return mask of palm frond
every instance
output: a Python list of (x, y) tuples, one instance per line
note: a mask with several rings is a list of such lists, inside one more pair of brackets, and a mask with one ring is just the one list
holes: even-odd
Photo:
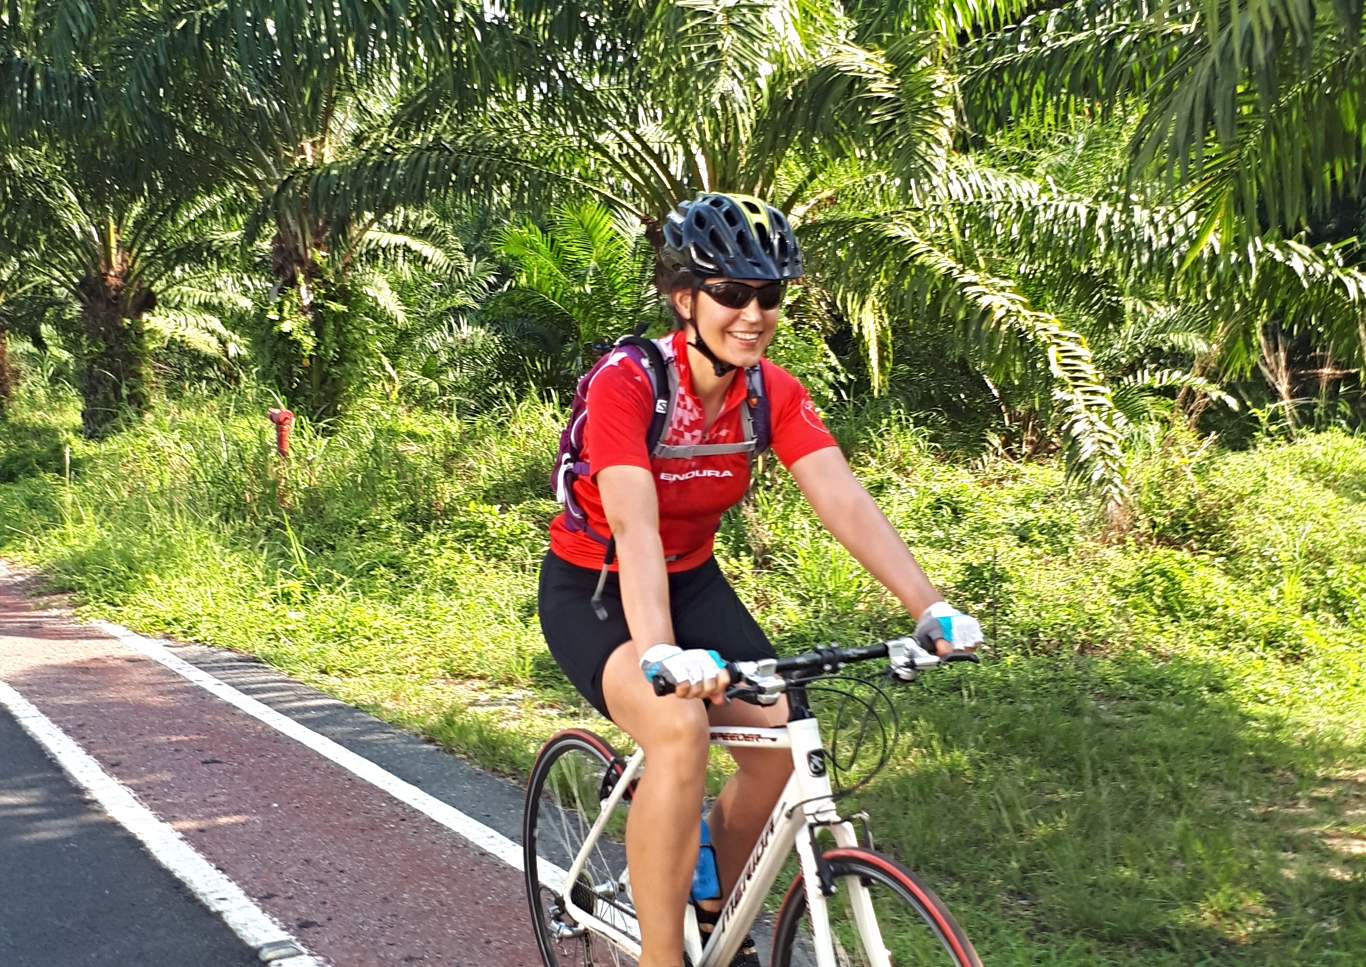
[(408, 258), (414, 259), (428, 269), (438, 272), (448, 272), (452, 267), (451, 259), (441, 247), (426, 240), (412, 235), (378, 229), (371, 229), (364, 232), (356, 242), (354, 250), (357, 254), (368, 252), (379, 253), (399, 261)]
[(362, 274), (357, 280), (361, 290), (369, 301), (384, 314), (391, 323), (399, 328), (408, 326), (408, 314), (402, 300), (393, 289), (389, 281), (380, 271), (369, 271)]
[(376, 69), (400, 63), (405, 56), (419, 61), (476, 41), (483, 18), (478, 6), (467, 2), (343, 0), (328, 4), (298, 3), (286, 7), (272, 0), (209, 0), (182, 0), (149, 9), (134, 21), (121, 37), (122, 61), (128, 95), (134, 104), (153, 104), (168, 80), (185, 63), (205, 71), (221, 70), (226, 63), (242, 68), (249, 77), (268, 78), (282, 70), (317, 77), (342, 65), (353, 70)]
[(842, 278), (855, 293), (879, 290), (889, 306), (888, 319), (918, 320), (928, 312), (955, 324), (963, 350), (978, 353), (987, 365), (996, 368), (1042, 361), (1053, 380), (1053, 397), (1060, 410), (1062, 430), (1070, 467), (1099, 491), (1112, 506), (1126, 498), (1119, 430), (1123, 419), (1114, 407), (1111, 391), (1083, 336), (1066, 328), (1057, 317), (1032, 307), (1010, 282), (973, 270), (924, 238), (910, 218), (834, 219), (807, 226), (807, 238), (817, 241), (816, 255), (824, 283), (840, 289)]
[(1165, 4), (1140, 0), (1120, 4), (1101, 0), (1077, 0), (1032, 13), (1004, 29), (986, 33), (967, 48), (961, 88), (971, 123), (990, 130), (1026, 117), (1054, 127), (1066, 118), (1095, 109), (1110, 111), (1157, 80), (1172, 47), (1199, 30)]
[(1116, 381), (1114, 393), (1117, 407), (1131, 417), (1131, 422), (1137, 422), (1130, 413), (1128, 403), (1135, 397), (1141, 397), (1153, 391), (1167, 389), (1185, 389), (1210, 398), (1232, 410), (1240, 409), (1238, 401), (1215, 382), (1190, 372), (1172, 369), (1141, 369)]
[(480, 143), (473, 137), (465, 144), (440, 139), (409, 147), (384, 148), (362, 154), (355, 159), (290, 176), (277, 188), (272, 203), (276, 208), (292, 204), (296, 189), (305, 193), (312, 209), (321, 212), (386, 211), (405, 206), (420, 206), (443, 197), (505, 196), (526, 208), (551, 205), (558, 194), (570, 188), (595, 194), (621, 210), (644, 214), (632, 202), (597, 183), (590, 182), (573, 173), (573, 164), (562, 167), (503, 143)]
[(159, 336), (166, 341), (178, 343), (207, 356), (233, 360), (242, 354), (243, 348), (237, 336), (225, 326), (220, 318), (212, 313), (186, 306), (182, 308), (160, 307), (143, 318), (143, 324), (148, 332)]

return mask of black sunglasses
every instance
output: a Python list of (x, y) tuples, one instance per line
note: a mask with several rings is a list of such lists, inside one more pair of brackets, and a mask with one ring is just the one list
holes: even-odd
[(734, 281), (725, 281), (714, 283), (699, 283), (698, 288), (706, 293), (720, 305), (729, 309), (736, 310), (745, 308), (756, 297), (762, 310), (774, 310), (782, 303), (785, 292), (785, 284), (781, 282), (773, 282), (757, 287)]

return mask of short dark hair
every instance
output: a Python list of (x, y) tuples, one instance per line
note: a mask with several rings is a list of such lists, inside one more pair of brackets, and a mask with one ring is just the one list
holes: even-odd
[(654, 280), (657, 291), (665, 301), (674, 320), (673, 329), (678, 330), (684, 328), (687, 322), (678, 311), (671, 296), (674, 292), (684, 289), (692, 289), (701, 281), (695, 273), (685, 268), (671, 268), (657, 260)]

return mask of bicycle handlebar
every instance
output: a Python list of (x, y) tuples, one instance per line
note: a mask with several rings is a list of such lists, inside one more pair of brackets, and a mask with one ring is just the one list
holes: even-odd
[[(911, 681), (918, 670), (959, 662), (979, 663), (980, 659), (975, 652), (956, 652), (943, 656), (930, 654), (909, 638), (898, 638), (873, 646), (846, 649), (834, 648), (819, 649), (785, 658), (740, 662), (727, 662), (725, 668), (733, 682), (725, 695), (732, 699), (736, 694), (756, 690), (778, 692), (786, 690), (786, 685), (806, 677), (803, 673), (831, 674), (848, 664), (884, 658), (892, 660), (894, 675)], [(675, 684), (657, 676), (651, 683), (657, 696), (673, 695)]]
[[(675, 683), (667, 681), (660, 675), (651, 680), (656, 695), (661, 697), (673, 694), (676, 688)], [(724, 669), (730, 676), (732, 683), (742, 681), (744, 677), (738, 665), (733, 662), (727, 662)], [(730, 689), (734, 687), (734, 683), (728, 690), (728, 698)]]

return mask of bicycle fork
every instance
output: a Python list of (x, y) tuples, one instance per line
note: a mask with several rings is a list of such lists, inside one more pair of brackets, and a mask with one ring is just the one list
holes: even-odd
[(891, 967), (890, 955), (877, 922), (870, 892), (859, 877), (849, 877), (837, 884), (821, 853), (815, 834), (823, 827), (829, 830), (838, 848), (859, 847), (858, 835), (852, 823), (840, 818), (834, 806), (833, 791), (816, 719), (804, 719), (789, 723), (794, 765), (793, 783), (805, 816), (805, 822), (798, 832), (795, 845), (800, 861), (812, 936), (818, 967), (838, 967), (835, 958), (836, 942), (831, 928), (827, 899), (842, 887), (846, 891), (861, 943), (874, 967)]

